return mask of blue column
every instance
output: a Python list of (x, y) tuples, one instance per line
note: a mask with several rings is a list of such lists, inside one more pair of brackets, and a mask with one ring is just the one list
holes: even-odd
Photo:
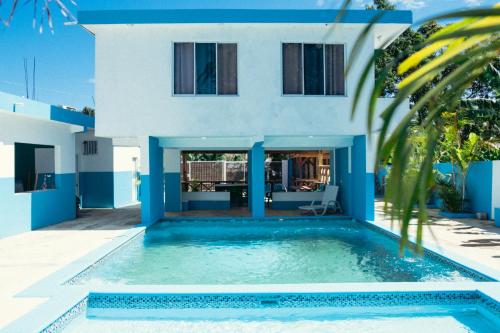
[(177, 149), (165, 149), (165, 212), (179, 212), (182, 210), (181, 193), (181, 185), (180, 162), (180, 151)]
[(335, 150), (336, 157), (335, 161), (336, 173), (336, 183), (339, 188), (339, 197), (344, 213), (351, 216), (353, 215), (352, 208), (352, 192), (351, 171), (349, 168), (349, 160), (350, 148), (340, 148)]
[(265, 216), (265, 204), (264, 200), (265, 194), (265, 167), (263, 142), (256, 142), (249, 153), (249, 174), (251, 173), (251, 176), (249, 175), (249, 207), (254, 218), (261, 218)]
[(354, 144), (352, 150), (352, 178), (353, 200), (353, 217), (359, 220), (368, 221), (374, 221), (374, 201), (375, 197), (374, 182), (374, 172), (367, 172), (367, 153), (366, 136), (364, 135), (354, 137)]
[(330, 175), (330, 179), (329, 184), (331, 185), (336, 184), (336, 179), (334, 179), (335, 175), (335, 157), (334, 159), (335, 153), (335, 149), (334, 149), (329, 152), (330, 156), (330, 169), (329, 171)]
[(163, 170), (163, 149), (159, 145), (158, 139), (153, 137), (148, 137), (141, 145), (141, 224), (147, 226), (152, 224), (164, 217), (164, 193)]

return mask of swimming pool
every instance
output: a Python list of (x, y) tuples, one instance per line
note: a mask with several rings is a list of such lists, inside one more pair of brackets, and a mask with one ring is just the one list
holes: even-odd
[(111, 284), (152, 285), (187, 284), (262, 284), (374, 282), (486, 281), (487, 278), (430, 252), (421, 257), (407, 250), (404, 257), (399, 256), (397, 240), (353, 220), (311, 219), (259, 220), (196, 220), (168, 221), (157, 223), (96, 264), (70, 280), (68, 284), (91, 285), (95, 286)]
[(478, 292), (472, 291), (443, 291), (437, 292), (334, 293), (309, 294), (305, 293), (291, 294), (257, 294), (233, 295), (229, 294), (193, 295), (149, 294), (136, 295), (126, 294), (108, 294), (92, 293), (75, 308), (80, 311), (72, 320), (53, 324), (52, 329), (61, 329), (69, 333), (92, 332), (155, 332), (159, 331), (178, 332), (371, 332), (432, 332), (439, 328), (439, 332), (476, 332), (480, 333), (497, 332), (500, 324), (498, 314), (500, 308), (497, 302)]

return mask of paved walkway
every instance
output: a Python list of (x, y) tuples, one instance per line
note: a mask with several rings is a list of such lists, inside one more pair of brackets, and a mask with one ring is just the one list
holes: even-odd
[(34, 231), (6, 238), (0, 240), (0, 328), (31, 310), (47, 299), (41, 298), (13, 298), (16, 294), (75, 260), (83, 256), (114, 238), (140, 222), (140, 211), (138, 206), (119, 209), (83, 210), (81, 218)]
[[(440, 217), (438, 210), (432, 209), (429, 212), (429, 221), (424, 227), (424, 231), (423, 238), (425, 242), (429, 242), (448, 250), (468, 259), (475, 261), (500, 271), (500, 228), (495, 226), (493, 221), (484, 221), (473, 219), (463, 219), (451, 220), (447, 218)], [(375, 206), (376, 214), (375, 220), (376, 224), (381, 224), (394, 230), (399, 231), (400, 227), (398, 223), (391, 223), (390, 218), (384, 214), (382, 201), (377, 201)], [(410, 233), (416, 236), (416, 230), (417, 220), (412, 220), (410, 226)]]

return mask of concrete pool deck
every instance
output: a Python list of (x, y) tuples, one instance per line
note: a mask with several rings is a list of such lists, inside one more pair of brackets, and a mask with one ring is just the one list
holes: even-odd
[(140, 206), (133, 206), (114, 210), (110, 209), (84, 210), (80, 218), (37, 230), (5, 238), (0, 240), (0, 308), (2, 312), (0, 319), (0, 329), (12, 321), (20, 317), (48, 299), (44, 298), (35, 298), (15, 297), (15, 295), (42, 279), (81, 257), (109, 242), (114, 238), (122, 234), (140, 222)]
[[(32, 297), (20, 297), (16, 296), (24, 290), (55, 272), (104, 245), (108, 245), (113, 241), (130, 231), (140, 220), (139, 206), (113, 210), (86, 210), (81, 218), (38, 230), (6, 238), (0, 240), (0, 305), (2, 312), (0, 319), (0, 329), (45, 302), (48, 298)], [(474, 220), (453, 220), (437, 217), (435, 211), (431, 211), (431, 222), (426, 226), (424, 238), (426, 243), (434, 242), (437, 246), (494, 269), (500, 270), (500, 228), (495, 227), (489, 222)], [(390, 228), (392, 223), (383, 215), (383, 202), (376, 202), (376, 224)], [(393, 230), (397, 231), (396, 225)]]

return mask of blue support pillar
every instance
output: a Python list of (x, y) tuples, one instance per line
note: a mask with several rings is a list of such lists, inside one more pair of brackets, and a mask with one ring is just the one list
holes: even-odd
[(180, 150), (176, 149), (164, 149), (165, 159), (165, 212), (180, 212), (182, 209), (181, 188), (180, 159)]
[(367, 151), (366, 136), (364, 135), (354, 137), (354, 144), (352, 150), (352, 178), (353, 200), (353, 217), (359, 220), (368, 221), (374, 221), (374, 202), (375, 198), (374, 179), (374, 175), (373, 171), (369, 172), (367, 166)]
[(149, 137), (144, 139), (141, 145), (141, 225), (148, 226), (163, 218), (164, 214), (164, 193), (163, 170), (163, 150), (159, 145), (158, 139), (153, 137)]
[(340, 148), (335, 150), (335, 155), (336, 157), (334, 163), (335, 163), (336, 173), (335, 172), (336, 182), (337, 186), (339, 186), (339, 197), (344, 213), (348, 215), (353, 216), (352, 205), (352, 183), (351, 179), (350, 158), (350, 148)]
[(265, 194), (265, 167), (263, 142), (256, 142), (249, 153), (249, 207), (254, 218), (261, 218), (265, 216), (265, 204), (264, 200)]

